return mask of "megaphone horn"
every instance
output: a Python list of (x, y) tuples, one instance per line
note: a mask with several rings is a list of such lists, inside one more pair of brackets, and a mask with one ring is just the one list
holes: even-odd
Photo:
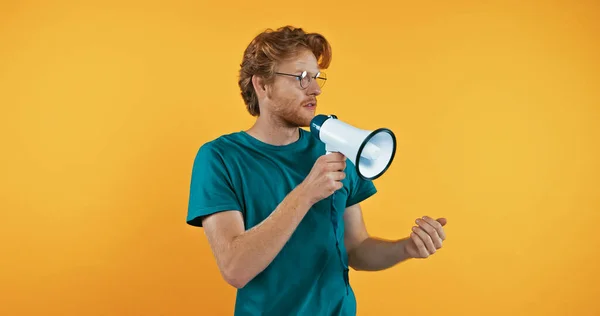
[(334, 115), (328, 115), (318, 114), (312, 120), (310, 126), (311, 134), (325, 144), (327, 153), (335, 152), (339, 152), (343, 154), (355, 165), (357, 173), (361, 178), (368, 180), (373, 180), (379, 177), (387, 171), (394, 158), (396, 150), (396, 138), (393, 132), (387, 128), (381, 128), (371, 131), (359, 129), (341, 121)]

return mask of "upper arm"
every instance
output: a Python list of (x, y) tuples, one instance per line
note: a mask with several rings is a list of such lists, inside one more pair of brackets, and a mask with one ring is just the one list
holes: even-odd
[[(217, 147), (214, 142), (203, 145), (199, 150), (195, 158), (192, 170), (191, 177), (188, 208), (187, 219), (187, 223), (193, 226), (202, 227), (205, 219), (210, 215), (219, 215), (217, 218), (222, 218), (219, 213), (231, 210), (242, 212), (243, 210), (236, 191), (236, 186), (231, 174), (232, 172), (228, 166), (232, 162), (226, 161), (222, 152), (225, 150)], [(230, 215), (225, 215), (228, 219)]]
[(241, 235), (244, 231), (244, 224), (241, 212), (234, 210), (218, 212), (203, 218), (202, 223), (203, 228), (208, 241), (219, 266), (221, 268), (226, 260), (224, 256), (227, 252), (231, 243), (235, 237)]
[(187, 217), (186, 222), (192, 226), (203, 227), (206, 236), (220, 269), (227, 269), (230, 258), (230, 246), (235, 237), (243, 233), (245, 228), (242, 211), (235, 186), (228, 166), (231, 162), (226, 161), (222, 153), (223, 149), (218, 147), (213, 141), (204, 145), (200, 148), (195, 158), (192, 170)]
[(369, 237), (364, 221), (360, 204), (357, 203), (346, 208), (343, 216), (345, 229), (344, 240), (346, 249), (349, 254), (352, 251), (366, 239)]

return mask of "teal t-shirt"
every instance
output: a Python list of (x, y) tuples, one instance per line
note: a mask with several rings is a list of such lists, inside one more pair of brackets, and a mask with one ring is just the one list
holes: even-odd
[[(283, 248), (268, 267), (237, 292), (234, 315), (356, 315), (356, 300), (348, 279), (348, 260), (344, 242), (344, 223), (342, 217), (345, 208), (362, 201), (376, 193), (376, 189), (372, 182), (364, 180), (358, 176), (352, 163), (347, 159), (346, 177), (343, 181), (343, 188), (337, 191), (332, 198), (325, 199), (313, 205)], [(192, 171), (187, 224), (200, 227), (203, 216), (226, 210), (239, 210), (243, 215), (245, 229), (249, 229), (265, 220), (278, 205), (310, 172), (316, 160), (326, 153), (324, 144), (303, 129), (299, 129), (300, 135), (297, 141), (288, 145), (276, 146), (262, 142), (243, 131), (224, 135), (201, 146), (195, 158)]]

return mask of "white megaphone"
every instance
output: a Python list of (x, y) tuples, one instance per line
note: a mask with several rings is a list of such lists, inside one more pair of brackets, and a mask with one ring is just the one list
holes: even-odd
[(361, 178), (368, 180), (372, 180), (381, 176), (389, 167), (394, 159), (396, 148), (396, 139), (394, 133), (390, 130), (386, 128), (380, 128), (373, 131), (362, 130), (341, 121), (334, 115), (325, 115), (321, 114), (315, 116), (312, 120), (310, 126), (311, 134), (324, 143), (325, 143), (327, 153), (336, 152), (340, 152), (349, 159), (355, 165), (357, 173)]

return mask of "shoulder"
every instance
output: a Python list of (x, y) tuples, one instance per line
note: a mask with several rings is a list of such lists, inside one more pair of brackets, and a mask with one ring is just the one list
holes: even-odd
[(227, 153), (239, 146), (240, 132), (232, 132), (234, 133), (225, 134), (218, 137), (210, 140), (202, 144), (198, 149), (196, 153), (196, 160), (218, 157), (224, 157), (226, 153)]

